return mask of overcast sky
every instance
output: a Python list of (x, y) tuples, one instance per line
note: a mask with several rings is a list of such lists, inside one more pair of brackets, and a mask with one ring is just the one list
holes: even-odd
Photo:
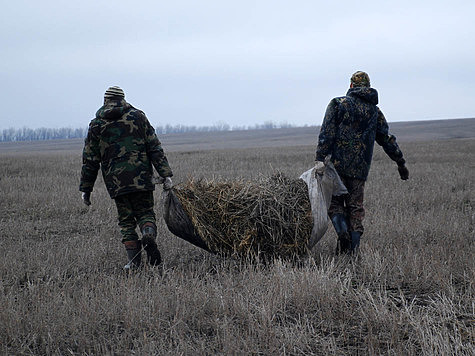
[(400, 1), (209, 1), (176, 0), (170, 1), (108, 1), (94, 0), (68, 1), (0, 0), (0, 96), (1, 100), (0, 129), (12, 127), (86, 127), (103, 101), (103, 93), (111, 84), (124, 88), (128, 101), (145, 112), (153, 125), (177, 124), (202, 126), (226, 123), (232, 126), (259, 124), (268, 121), (298, 125), (320, 125), (329, 99), (345, 94), (352, 73), (360, 69), (369, 73), (372, 85), (379, 92), (381, 108), (389, 121), (475, 117), (475, 1)]

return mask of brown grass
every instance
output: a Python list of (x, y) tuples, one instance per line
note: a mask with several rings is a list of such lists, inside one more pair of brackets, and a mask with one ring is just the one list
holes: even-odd
[[(366, 190), (366, 218), (360, 259), (336, 258), (333, 253), (336, 237), (332, 229), (317, 245), (308, 261), (299, 267), (279, 260), (266, 266), (213, 256), (171, 235), (161, 219), (159, 226), (159, 243), (165, 263), (161, 270), (147, 269), (127, 279), (120, 269), (126, 261), (117, 226), (115, 206), (108, 196), (101, 181), (97, 182), (89, 209), (82, 205), (77, 187), (81, 161), (80, 152), (58, 152), (0, 153), (1, 233), (3, 257), (0, 261), (0, 353), (22, 355), (182, 354), (187, 355), (205, 354), (382, 355), (474, 355), (474, 257), (475, 199), (474, 195), (475, 139), (403, 144), (411, 175), (408, 182), (399, 181), (395, 165), (378, 148)], [(239, 178), (254, 179), (279, 170), (294, 179), (313, 165), (314, 146), (227, 150), (169, 153), (169, 160), (176, 174), (174, 182), (183, 182), (189, 177), (213, 179)], [(156, 213), (161, 216), (160, 193), (156, 192)]]
[(179, 200), (197, 232), (208, 248), (213, 252), (224, 255), (231, 255), (251, 260), (258, 259), (268, 261), (275, 258), (296, 259), (307, 253), (307, 246), (312, 230), (312, 217), (307, 185), (300, 179), (290, 179), (279, 172), (271, 176), (252, 181), (243, 179), (235, 180), (195, 180), (191, 178), (184, 183), (174, 186), (173, 191)]

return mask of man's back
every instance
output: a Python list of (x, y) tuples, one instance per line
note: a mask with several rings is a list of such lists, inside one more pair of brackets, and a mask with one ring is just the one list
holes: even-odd
[(378, 94), (375, 89), (366, 87), (349, 88), (346, 96), (333, 99), (328, 106), (325, 116), (327, 119), (322, 126), (319, 137), (319, 144), (316, 156), (322, 158), (330, 153), (336, 168), (340, 175), (366, 180), (368, 174), (372, 157), (375, 139), (378, 131), (384, 123), (380, 121), (382, 114), (377, 106), (378, 100)]
[(81, 189), (87, 189), (93, 185), (95, 180), (94, 172), (98, 169), (99, 162), (108, 192), (112, 198), (137, 191), (150, 191), (155, 189), (152, 180), (153, 173), (152, 162), (154, 158), (160, 174), (164, 176), (170, 176), (171, 172), (153, 128), (142, 111), (136, 109), (123, 99), (107, 100), (103, 106), (96, 112), (96, 118), (91, 121), (83, 154), (83, 162), (89, 162), (90, 170), (86, 164), (81, 184)]
[[(122, 160), (126, 159), (133, 154), (146, 153), (144, 125), (144, 116), (141, 112), (125, 102), (113, 102), (100, 108), (91, 124), (91, 128), (100, 140), (100, 151), (101, 159), (103, 164), (116, 160)], [(113, 108), (118, 110), (109, 110)]]

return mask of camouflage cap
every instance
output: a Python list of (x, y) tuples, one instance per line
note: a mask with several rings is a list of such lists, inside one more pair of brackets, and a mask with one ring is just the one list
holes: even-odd
[(362, 71), (358, 71), (354, 73), (351, 78), (351, 85), (352, 83), (354, 87), (370, 87), (370, 79), (367, 73), (366, 73)]
[(120, 87), (116, 86), (112, 86), (107, 89), (104, 95), (105, 100), (106, 99), (109, 99), (115, 97), (125, 98), (125, 96), (124, 92)]

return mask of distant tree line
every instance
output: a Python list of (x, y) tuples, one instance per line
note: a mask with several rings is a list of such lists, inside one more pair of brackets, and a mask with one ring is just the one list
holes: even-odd
[(87, 132), (87, 128), (41, 128), (33, 129), (25, 127), (18, 129), (12, 128), (0, 130), (0, 142), (25, 141), (52, 140), (57, 139), (61, 139), (82, 138), (86, 136)]
[[(24, 127), (19, 129), (14, 128), (4, 129), (0, 131), (0, 142), (30, 141), (64, 139), (86, 138), (88, 128), (39, 128), (33, 129)], [(244, 130), (274, 129), (279, 128), (286, 128), (297, 127), (294, 125), (286, 123), (277, 124), (270, 121), (267, 121), (262, 124), (257, 124), (249, 126), (231, 126), (225, 123), (220, 123), (209, 126), (202, 126), (172, 125), (168, 124), (163, 126), (156, 126), (155, 131), (160, 135), (174, 133), (201, 132), (233, 131)]]
[(267, 121), (261, 124), (236, 126), (231, 126), (226, 123), (218, 123), (211, 126), (199, 126), (177, 125), (171, 125), (159, 126), (161, 125), (155, 127), (157, 134), (179, 133), (194, 132), (205, 132), (228, 131), (255, 130), (261, 129), (265, 129), (286, 128), (296, 127), (296, 125), (285, 123), (276, 124), (275, 122)]

